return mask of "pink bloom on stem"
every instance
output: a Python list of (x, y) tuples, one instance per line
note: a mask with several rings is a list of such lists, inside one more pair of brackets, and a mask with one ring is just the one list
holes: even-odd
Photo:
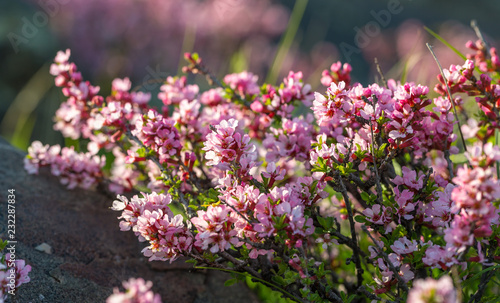
[(186, 99), (190, 101), (194, 100), (198, 94), (200, 88), (196, 85), (187, 85), (187, 78), (184, 76), (180, 77), (167, 77), (165, 84), (160, 87), (160, 92), (157, 97), (166, 105), (177, 104)]
[(206, 165), (218, 166), (223, 169), (229, 169), (229, 165), (232, 161), (237, 163), (246, 156), (253, 158), (255, 152), (255, 146), (250, 143), (250, 137), (246, 134), (242, 135), (240, 131), (237, 130), (238, 120), (232, 119), (227, 120), (222, 120), (218, 125), (214, 126), (212, 132), (207, 135), (205, 145), (203, 148), (206, 152), (205, 156), (208, 161)]
[(394, 184), (399, 185), (404, 185), (414, 190), (420, 190), (423, 186), (423, 177), (422, 179), (423, 174), (422, 172), (417, 175), (417, 172), (409, 169), (410, 168), (404, 167), (402, 169), (402, 175), (404, 176), (398, 176), (393, 180)]
[(259, 94), (260, 91), (259, 86), (257, 83), (259, 77), (247, 71), (242, 71), (244, 72), (238, 73), (229, 74), (224, 77), (224, 82), (239, 95), (244, 98), (247, 96), (251, 96)]
[(162, 302), (161, 298), (159, 294), (155, 294), (151, 289), (153, 284), (150, 280), (146, 282), (143, 278), (131, 278), (127, 281), (123, 281), (122, 284), (126, 292), (120, 292), (118, 288), (114, 288), (112, 295), (107, 298), (106, 303), (160, 303)]
[(342, 64), (339, 60), (338, 62), (332, 64), (329, 71), (325, 69), (322, 73), (321, 83), (328, 88), (332, 82), (337, 83), (344, 81), (349, 87), (351, 80), (350, 73), (352, 70), (351, 64), (347, 63)]
[(406, 236), (402, 238), (401, 238), (394, 242), (394, 244), (390, 246), (392, 250), (396, 253), (400, 255), (407, 254), (409, 254), (413, 252), (418, 250), (417, 243), (415, 240), (410, 241)]
[(414, 282), (413, 287), (408, 294), (407, 303), (427, 303), (431, 302), (436, 303), (458, 303), (456, 291), (453, 285), (452, 279), (448, 276), (442, 276), (439, 280), (435, 280), (431, 278), (428, 278), (424, 280), (417, 280)]

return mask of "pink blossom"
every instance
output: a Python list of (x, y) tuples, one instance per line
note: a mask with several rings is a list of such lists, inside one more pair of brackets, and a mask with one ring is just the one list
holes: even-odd
[(390, 246), (392, 250), (396, 253), (400, 255), (409, 254), (413, 252), (418, 251), (417, 242), (414, 240), (410, 241), (406, 236), (404, 237), (399, 239), (395, 241), (393, 245)]
[(160, 163), (166, 162), (174, 156), (180, 154), (181, 146), (180, 139), (178, 131), (175, 127), (175, 123), (172, 119), (165, 118), (154, 110), (150, 109), (146, 115), (136, 122), (136, 128), (131, 133), (139, 138), (145, 146), (158, 153)]
[(322, 74), (321, 82), (324, 86), (329, 87), (333, 81), (333, 83), (345, 82), (348, 87), (351, 80), (350, 73), (352, 70), (351, 64), (347, 63), (342, 64), (339, 60), (338, 62), (331, 64), (330, 71), (326, 70), (323, 71)]
[(407, 303), (426, 303), (430, 302), (443, 303), (458, 303), (456, 291), (453, 285), (452, 279), (448, 276), (443, 276), (437, 281), (431, 278), (428, 278), (424, 280), (417, 280), (414, 282), (413, 287), (408, 294)]
[(409, 169), (410, 168), (404, 167), (402, 169), (402, 175), (404, 176), (398, 176), (393, 180), (394, 184), (399, 185), (404, 185), (411, 189), (416, 191), (420, 190), (423, 186), (423, 173), (421, 172), (419, 173), (417, 178), (417, 172)]
[(279, 89), (279, 94), (281, 97), (282, 102), (287, 103), (291, 102), (293, 100), (299, 100), (303, 102), (305, 106), (310, 106), (311, 102), (314, 98), (309, 84), (303, 84), (303, 76), (302, 72), (296, 72), (290, 71), (287, 77), (283, 81), (283, 87)]
[(120, 292), (118, 288), (114, 288), (112, 295), (107, 298), (106, 303), (162, 303), (161, 298), (159, 294), (155, 294), (151, 289), (153, 284), (150, 280), (146, 282), (143, 278), (134, 279), (136, 278), (131, 278), (127, 281), (123, 281), (122, 284), (126, 292)]
[(118, 219), (123, 219), (120, 223), (120, 229), (123, 231), (132, 230), (141, 242), (147, 241), (149, 245), (142, 250), (143, 254), (151, 260), (168, 260), (172, 262), (185, 252), (190, 252), (192, 247), (193, 236), (184, 224), (182, 215), (174, 215), (168, 206), (172, 201), (170, 195), (160, 194), (155, 193), (149, 194), (142, 193), (142, 197), (134, 196), (129, 200), (126, 197), (118, 195), (118, 199), (113, 202), (112, 210), (121, 211), (122, 215)]
[(283, 118), (282, 123), (282, 128), (278, 129), (271, 127), (270, 132), (266, 134), (263, 144), (268, 150), (266, 156), (266, 160), (272, 162), (276, 162), (283, 158), (291, 159), (294, 158), (300, 161), (308, 160), (311, 147), (312, 137), (313, 139), (314, 129), (311, 124), (312, 116), (305, 118), (301, 117), (295, 118), (291, 120)]
[(380, 224), (383, 225), (384, 223), (383, 211), (385, 207), (378, 204), (377, 204), (370, 208), (366, 208), (363, 212), (363, 213), (368, 221), (376, 224)]
[(190, 101), (194, 100), (198, 94), (200, 88), (196, 85), (187, 85), (187, 80), (185, 76), (180, 77), (167, 77), (165, 84), (160, 87), (160, 92), (157, 97), (166, 105), (177, 104), (186, 99)]
[(240, 96), (243, 98), (250, 96), (257, 95), (260, 91), (259, 87), (257, 83), (259, 77), (247, 71), (242, 71), (244, 72), (238, 73), (229, 74), (224, 77), (224, 82)]
[(471, 165), (476, 166), (486, 167), (487, 166), (491, 166), (493, 162), (500, 160), (500, 149), (498, 146), (494, 146), (490, 141), (484, 145), (478, 142), (476, 142), (473, 146), (468, 148), (468, 150), (464, 153)]
[(413, 128), (409, 125), (403, 124), (396, 121), (392, 121), (389, 125), (390, 125), (395, 129), (389, 132), (389, 137), (393, 139), (395, 139), (402, 138), (402, 139), (406, 138), (408, 134), (412, 134), (413, 132)]
[(332, 239), (330, 235), (331, 234), (324, 234), (324, 235), (317, 238), (315, 242), (321, 244), (323, 249), (326, 250), (332, 243), (338, 245), (339, 245), (338, 241), (336, 239)]
[(59, 177), (61, 183), (65, 185), (70, 189), (77, 187), (87, 189), (91, 189), (95, 188), (102, 178), (102, 168), (105, 164), (105, 160), (104, 155), (100, 157), (89, 153), (79, 153), (75, 151), (73, 147), (69, 148), (65, 147), (61, 149), (59, 145), (51, 146), (50, 149), (48, 145), (43, 146), (39, 141), (34, 141), (28, 149), (28, 154), (24, 162), (25, 168), (29, 173), (38, 174), (39, 167), (48, 166), (52, 174)]
[(209, 106), (213, 106), (211, 107), (218, 105), (227, 101), (224, 97), (224, 92), (222, 88), (214, 88), (216, 89), (211, 89), (201, 94), (200, 101), (203, 104)]
[(233, 223), (237, 220), (230, 215), (230, 208), (223, 205), (217, 206), (209, 206), (206, 211), (201, 210), (196, 214), (199, 216), (191, 218), (191, 221), (198, 231), (194, 245), (206, 251), (210, 246), (210, 251), (215, 254), (220, 251), (228, 250), (233, 245), (240, 246), (241, 244), (237, 236), (237, 231), (232, 228)]
[(205, 143), (203, 149), (207, 152), (204, 157), (208, 160), (207, 165), (219, 166), (222, 169), (229, 169), (229, 163), (238, 163), (244, 155), (250, 155), (252, 158), (255, 151), (255, 146), (250, 143), (250, 137), (246, 134), (242, 135), (238, 130), (237, 132), (238, 120), (232, 119), (224, 120), (214, 127), (213, 131), (206, 136), (207, 140)]
[(17, 255), (15, 256), (10, 253), (3, 254), (0, 251), (0, 302), (4, 302), (12, 291), (17, 292), (17, 289), (23, 284), (30, 283), (30, 278), (28, 275), (32, 269), (30, 265), (26, 264), (25, 260), (21, 259), (17, 259), (18, 257)]

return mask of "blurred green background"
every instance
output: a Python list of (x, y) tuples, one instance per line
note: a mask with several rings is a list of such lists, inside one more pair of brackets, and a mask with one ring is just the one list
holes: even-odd
[(247, 69), (259, 75), (259, 81), (279, 82), (289, 70), (303, 70), (306, 79), (315, 89), (324, 90), (319, 83), (321, 71), (338, 60), (350, 63), (353, 67), (353, 79), (365, 84), (376, 78), (373, 60), (376, 56), (386, 76), (398, 79), (405, 73), (408, 80), (434, 86), (437, 69), (425, 47), (426, 42), (433, 44), (443, 66), (462, 63), (460, 59), (424, 30), (424, 25), (437, 32), (462, 52), (467, 52), (463, 44), (468, 40), (477, 40), (469, 24), (475, 18), (491, 45), (497, 46), (500, 39), (498, 20), (500, 13), (500, 1), (452, 1), (380, 0), (366, 1), (302, 0), (294, 1), (246, 0), (174, 1), (152, 0), (33, 0), (11, 1), (2, 0), (0, 6), (0, 134), (17, 147), (25, 150), (34, 139), (50, 144), (63, 143), (62, 135), (52, 130), (52, 118), (63, 98), (60, 90), (55, 87), (48, 69), (57, 51), (68, 48), (72, 50), (72, 61), (76, 63), (86, 79), (101, 87), (101, 94), (109, 93), (111, 80), (117, 77), (129, 77), (140, 89), (153, 92), (154, 100), (162, 79), (179, 72), (183, 51), (196, 51), (203, 57), (206, 65), (220, 77), (229, 72), (237, 72)]

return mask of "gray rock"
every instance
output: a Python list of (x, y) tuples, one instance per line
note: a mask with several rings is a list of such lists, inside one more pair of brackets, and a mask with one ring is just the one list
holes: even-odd
[[(227, 288), (222, 284), (231, 277), (221, 272), (193, 270), (190, 265), (180, 260), (171, 264), (167, 262), (150, 262), (140, 254), (142, 246), (132, 232), (120, 232), (117, 217), (119, 213), (109, 209), (114, 198), (100, 193), (81, 190), (68, 190), (46, 171), (41, 171), (39, 175), (28, 175), (23, 168), (24, 152), (19, 151), (0, 138), (0, 206), (0, 238), (7, 239), (7, 225), (6, 198), (8, 189), (15, 189), (16, 201), (16, 255), (32, 266), (29, 283), (21, 286), (11, 302), (43, 302), (58, 303), (103, 302), (113, 291), (113, 287), (121, 286), (121, 282), (131, 277), (140, 277), (153, 282), (153, 291), (161, 295), (163, 302), (207, 302), (259, 302), (256, 295), (243, 284), (239, 283)], [(35, 249), (44, 242), (51, 247), (51, 254)]]

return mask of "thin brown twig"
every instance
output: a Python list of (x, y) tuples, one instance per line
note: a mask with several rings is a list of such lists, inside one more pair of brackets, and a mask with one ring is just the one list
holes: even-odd
[(448, 179), (452, 180), (454, 177), (453, 168), (453, 164), (450, 158), (450, 153), (448, 149), (447, 148), (444, 152), (444, 156), (446, 160), (448, 165), (448, 169), (450, 174), (450, 178)]
[(336, 171), (336, 176), (340, 187), (341, 193), (343, 197), (346, 204), (350, 226), (352, 242), (353, 246), (351, 247), (353, 250), (353, 255), (356, 267), (357, 282), (358, 286), (361, 286), (363, 281), (362, 274), (363, 274), (363, 270), (361, 266), (359, 248), (357, 240), (354, 220), (352, 211), (351, 207), (352, 207), (346, 188), (338, 171)]
[(480, 39), (487, 51), (487, 54), (491, 56), (489, 44), (486, 41), (475, 19), (472, 19), (470, 25), (475, 32), (476, 36)]
[(448, 85), (448, 80), (445, 75), (441, 65), (434, 52), (431, 45), (429, 43), (425, 43), (428, 48), (437, 64), (441, 74), (444, 80), (445, 86), (446, 86), (449, 99), (453, 107), (455, 118), (457, 122), (460, 135), (464, 148), (465, 151), (467, 151), (467, 148), (465, 140), (461, 129), (461, 125), (456, 108), (455, 103), (452, 97), (451, 91)]
[(388, 85), (384, 75), (380, 66), (377, 58), (375, 56), (374, 61), (374, 62), (376, 66), (377, 71), (381, 77), (381, 79), (385, 87), (388, 88)]

